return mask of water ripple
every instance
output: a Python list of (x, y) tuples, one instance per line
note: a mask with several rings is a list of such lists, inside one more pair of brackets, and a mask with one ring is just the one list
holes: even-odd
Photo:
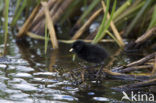
[(34, 69), (30, 67), (26, 66), (16, 66), (16, 70), (20, 72), (29, 72), (34, 71)]
[(37, 75), (50, 76), (59, 76), (57, 72), (35, 72), (37, 73), (33, 73), (33, 75)]
[(16, 74), (12, 74), (13, 77), (19, 77), (28, 78), (32, 78), (32, 75), (28, 73), (18, 73)]
[(94, 100), (99, 101), (109, 101), (109, 99), (104, 97), (93, 97)]
[(16, 84), (12, 85), (12, 88), (17, 89), (24, 91), (37, 91), (38, 89), (38, 88), (33, 86), (29, 84)]

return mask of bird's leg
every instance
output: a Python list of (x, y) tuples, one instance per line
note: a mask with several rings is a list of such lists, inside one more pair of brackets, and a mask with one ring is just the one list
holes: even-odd
[(96, 74), (96, 78), (98, 78), (100, 75), (104, 67), (104, 64), (102, 64), (100, 68)]

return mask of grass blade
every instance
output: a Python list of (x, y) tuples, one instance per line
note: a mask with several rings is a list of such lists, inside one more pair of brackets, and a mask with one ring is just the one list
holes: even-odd
[(99, 28), (98, 32), (92, 42), (94, 44), (98, 42), (98, 39), (102, 33), (104, 28), (107, 17), (108, 12), (110, 4), (110, 0), (107, 0), (106, 8), (106, 12), (105, 13), (101, 24)]
[(131, 5), (132, 1), (133, 0), (127, 0), (122, 6), (121, 4), (121, 8), (120, 6), (114, 14), (113, 19), (113, 21), (116, 17), (120, 16), (123, 11), (125, 11), (125, 9), (126, 9)]
[[(21, 14), (25, 7), (27, 2), (27, 0), (24, 0), (21, 6), (14, 16), (15, 16), (12, 21), (11, 25), (14, 26), (16, 23)], [(19, 1), (20, 1), (21, 0), (19, 0)], [(18, 7), (17, 6), (17, 8), (18, 8)]]
[[(17, 0), (16, 4), (15, 13), (16, 15), (18, 11), (21, 3), (21, 0)], [(14, 14), (14, 16), (15, 16), (15, 15)], [(14, 18), (14, 17), (13, 16), (13, 18)]]
[[(115, 12), (116, 4), (116, 0), (115, 0), (113, 4), (112, 12), (111, 13), (110, 18), (107, 22), (105, 26), (102, 21), (102, 25), (99, 30), (99, 31), (94, 39), (92, 43), (94, 44), (98, 42), (105, 36), (106, 32), (108, 29), (112, 20), (114, 12)], [(106, 20), (108, 12), (109, 6), (107, 5), (109, 5), (107, 1), (106, 10), (106, 12), (103, 20)], [(109, 1), (110, 0), (106, 0), (108, 1)], [(103, 28), (102, 29), (102, 27), (103, 27)]]
[(4, 28), (5, 33), (4, 42), (4, 46), (5, 44), (4, 49), (3, 55), (6, 55), (7, 46), (8, 36), (8, 18), (9, 4), (9, 0), (5, 0), (5, 12), (4, 19), (5, 17)]
[(47, 52), (48, 44), (49, 38), (47, 26), (47, 24), (45, 24), (45, 55)]
[(137, 1), (132, 5), (125, 11), (121, 14), (123, 15), (117, 16), (119, 17), (114, 18), (114, 23), (118, 23), (124, 21), (126, 17), (127, 19), (131, 17), (136, 13), (134, 12), (137, 12), (145, 3), (145, 1), (140, 1), (139, 3), (139, 0)]
[(89, 6), (87, 10), (85, 10), (85, 11), (82, 15), (78, 21), (78, 23), (81, 23), (82, 21), (82, 19), (83, 21), (85, 17), (86, 19), (86, 17), (95, 7), (101, 0), (93, 0), (91, 4)]
[(126, 38), (128, 35), (134, 27), (138, 22), (141, 17), (146, 9), (147, 9), (153, 0), (146, 0), (146, 2), (137, 15), (132, 22), (128, 27), (127, 31), (125, 33)]
[(156, 24), (156, 4), (154, 7), (153, 16), (152, 14), (152, 19), (147, 30), (148, 30), (155, 26)]

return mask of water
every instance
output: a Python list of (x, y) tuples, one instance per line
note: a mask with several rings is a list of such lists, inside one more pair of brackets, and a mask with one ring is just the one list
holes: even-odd
[[(33, 39), (27, 38), (28, 40), (17, 43), (13, 37), (13, 33), (9, 29), (9, 34), (8, 53), (5, 58), (3, 58), (4, 62), (0, 60), (0, 103), (100, 103), (104, 102), (106, 103), (113, 102), (115, 103), (120, 102), (123, 95), (121, 92), (116, 91), (110, 88), (130, 83), (128, 81), (112, 80), (106, 80), (104, 79), (100, 82), (96, 82), (95, 78), (90, 76), (87, 71), (84, 70), (83, 67), (93, 65), (85, 62), (77, 58), (73, 63), (72, 58), (72, 54), (68, 52), (70, 48), (70, 44), (59, 43), (59, 50), (53, 50), (50, 44), (46, 56), (44, 50), (44, 41), (37, 41)], [(108, 43), (101, 44), (108, 51), (110, 55), (117, 54), (112, 58), (116, 60), (114, 60), (111, 67), (105, 69), (111, 69), (114, 67), (124, 65), (133, 61), (137, 57), (128, 56), (120, 51), (116, 45)], [(0, 25), (0, 53), (4, 50), (3, 39), (4, 31)], [(9, 22), (11, 22), (13, 14), (13, 3), (11, 3), (12, 8), (10, 8), (9, 15)], [(24, 18), (19, 18), (23, 20), (18, 20), (18, 26), (22, 25)], [(61, 34), (65, 34), (69, 33), (69, 26), (67, 31), (66, 31)], [(87, 74), (89, 75), (83, 79), (83, 74)], [(2, 17), (2, 22), (4, 19)]]
[[(26, 103), (37, 102), (35, 103), (42, 102), (60, 102), (58, 103), (65, 102), (69, 102), (73, 103), (74, 102), (87, 103), (87, 102), (91, 103), (107, 101), (120, 101), (122, 94), (119, 92), (112, 90), (111, 87), (127, 83), (122, 81), (108, 80), (104, 80), (97, 84), (95, 80), (89, 80), (89, 78), (85, 78), (83, 82), (79, 73), (83, 70), (83, 66), (92, 65), (85, 62), (77, 58), (75, 62), (72, 61), (72, 54), (68, 52), (71, 45), (69, 44), (60, 43), (60, 49), (54, 51), (49, 45), (48, 51), (46, 56), (44, 53), (44, 42), (40, 41), (31, 41), (28, 43), (23, 43), (21, 42), (16, 44), (13, 40), (10, 44), (7, 57), (7, 62), (6, 60), (0, 63), (0, 82), (1, 86), (0, 91), (0, 102), (21, 102)], [(105, 48), (110, 51), (111, 54), (114, 51), (109, 45), (105, 45)], [(76, 79), (71, 76), (71, 74), (75, 75)], [(116, 49), (115, 45), (113, 49)], [(127, 62), (125, 58), (125, 63)], [(75, 68), (81, 69), (79, 70)]]

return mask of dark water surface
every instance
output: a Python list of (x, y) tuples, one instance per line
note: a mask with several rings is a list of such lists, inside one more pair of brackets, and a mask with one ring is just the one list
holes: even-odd
[[(10, 40), (7, 58), (0, 62), (0, 103), (12, 102), (16, 102), (29, 103), (33, 102), (40, 103), (58, 102), (59, 103), (63, 102), (64, 103), (68, 102), (92, 103), (108, 101), (110, 102), (121, 101), (122, 93), (112, 90), (111, 88), (125, 83), (127, 82), (116, 80), (103, 80), (99, 83), (97, 83), (93, 80), (86, 79), (84, 82), (80, 83), (78, 81), (82, 80), (79, 73), (83, 70), (83, 66), (87, 65), (91, 65), (77, 58), (75, 62), (72, 61), (72, 54), (68, 52), (71, 45), (69, 44), (60, 43), (60, 48), (57, 50), (53, 50), (49, 45), (48, 51), (46, 56), (44, 53), (44, 42), (42, 41), (30, 40), (26, 43), (23, 42), (17, 43), (13, 40)], [(119, 53), (114, 62), (115, 66), (128, 63), (131, 60), (126, 56)], [(104, 46), (110, 54), (110, 55), (116, 53), (117, 47), (110, 44), (105, 43)], [(76, 68), (81, 68), (80, 72), (75, 71), (75, 74), (70, 72)], [(76, 79), (71, 76), (71, 74), (78, 76)], [(4, 48), (3, 44), (0, 45), (1, 50)], [(106, 68), (109, 69), (111, 68)]]

